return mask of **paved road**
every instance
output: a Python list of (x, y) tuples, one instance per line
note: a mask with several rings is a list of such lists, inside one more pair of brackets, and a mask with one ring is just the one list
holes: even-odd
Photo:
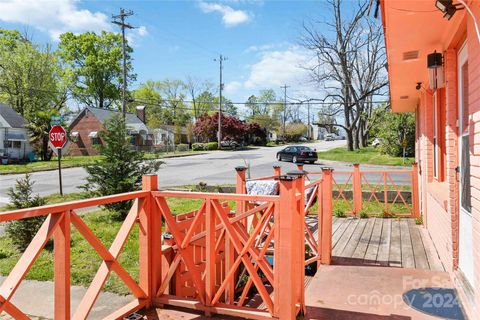
[[(273, 165), (278, 163), (275, 158), (276, 153), (284, 147), (263, 147), (242, 151), (217, 151), (206, 154), (177, 158), (164, 159), (165, 163), (158, 172), (160, 186), (174, 186), (192, 184), (203, 182), (210, 184), (228, 184), (235, 183), (235, 167), (250, 164), (252, 175), (259, 176), (271, 174)], [(34, 191), (42, 196), (58, 192), (58, 171), (45, 171), (32, 173), (32, 178), (35, 182)], [(62, 171), (64, 193), (68, 193), (80, 191), (79, 186), (85, 183), (86, 171), (82, 168), (67, 168)], [(25, 175), (17, 174), (14, 175), (0, 175), (0, 206), (8, 201), (7, 190), (15, 184), (15, 180)], [(318, 150), (326, 150), (344, 145), (346, 141), (337, 141), (308, 144)], [(296, 167), (290, 163), (281, 163), (285, 170), (290, 170)]]
[[(273, 171), (272, 166), (276, 164), (281, 164), (283, 173), (297, 168), (291, 163), (276, 161), (275, 154), (284, 147), (261, 147), (242, 151), (217, 151), (206, 154), (177, 158), (164, 159), (165, 163), (158, 172), (160, 187), (166, 187), (193, 184), (205, 182), (211, 185), (222, 184), (235, 184), (235, 167), (250, 165), (252, 177), (271, 175)], [(34, 191), (42, 196), (58, 192), (58, 171), (33, 172), (32, 178), (35, 182)], [(83, 168), (69, 168), (62, 171), (64, 193), (68, 193), (80, 191), (79, 186), (85, 183), (84, 179), (86, 174)], [(0, 175), (0, 206), (8, 203), (7, 192), (8, 188), (14, 185), (16, 179), (25, 175)], [(305, 164), (305, 170), (320, 170), (322, 166), (331, 166), (338, 170), (352, 170), (351, 165), (320, 160), (315, 165)], [(322, 141), (307, 145), (320, 151), (334, 148), (345, 145), (345, 141)], [(365, 170), (369, 166), (362, 166)]]

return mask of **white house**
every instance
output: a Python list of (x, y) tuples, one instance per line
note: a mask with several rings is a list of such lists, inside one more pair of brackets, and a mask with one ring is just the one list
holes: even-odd
[(9, 106), (5, 104), (0, 104), (0, 157), (17, 160), (28, 158), (29, 153), (33, 151), (28, 141), (28, 135), (27, 130), (25, 127), (25, 122), (24, 118)]

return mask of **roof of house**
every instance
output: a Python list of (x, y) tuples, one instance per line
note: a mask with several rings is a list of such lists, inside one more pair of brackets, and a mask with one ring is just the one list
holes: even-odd
[[(107, 109), (90, 107), (86, 107), (85, 109), (94, 114), (97, 119), (103, 123), (104, 122), (115, 114), (119, 114), (122, 112), (120, 111)], [(126, 115), (126, 123), (129, 124), (143, 124), (143, 122), (133, 113), (127, 112)]]
[(5, 104), (0, 103), (0, 116), (5, 119), (6, 122), (13, 128), (22, 128), (25, 126), (25, 122), (24, 118), (9, 106)]
[[(156, 129), (160, 129), (174, 133), (175, 131), (175, 126), (173, 125), (161, 125)], [(187, 134), (187, 131), (186, 127), (181, 127), (181, 134)]]

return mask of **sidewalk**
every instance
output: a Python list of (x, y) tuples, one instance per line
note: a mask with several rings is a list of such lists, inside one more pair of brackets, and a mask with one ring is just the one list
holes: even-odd
[[(54, 289), (53, 282), (47, 281), (23, 280), (19, 287), (16, 291), (11, 301), (21, 310), (32, 318), (37, 319), (53, 319), (54, 303)], [(101, 292), (89, 316), (89, 319), (102, 319), (107, 316), (112, 312), (120, 308), (133, 300), (133, 296), (121, 296), (116, 294), (105, 292)], [(80, 303), (83, 297), (86, 292), (86, 288), (75, 286), (71, 286), (71, 303), (72, 315)], [(2, 313), (0, 319), (12, 319), (9, 315)], [(6, 277), (0, 277), (0, 283), (3, 283)]]

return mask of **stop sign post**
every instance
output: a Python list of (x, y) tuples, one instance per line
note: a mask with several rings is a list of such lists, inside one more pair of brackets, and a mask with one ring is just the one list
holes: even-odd
[(51, 144), (57, 149), (58, 155), (59, 182), (60, 190), (60, 195), (64, 196), (63, 195), (62, 181), (61, 168), (61, 160), (62, 152), (61, 154), (62, 149), (68, 141), (67, 134), (66, 130), (60, 125), (53, 125), (49, 132), (49, 139)]

